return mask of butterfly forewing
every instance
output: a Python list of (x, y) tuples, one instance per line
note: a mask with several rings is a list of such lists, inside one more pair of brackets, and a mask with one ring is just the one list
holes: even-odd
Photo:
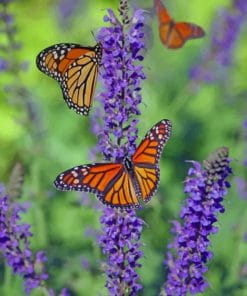
[(140, 192), (139, 197), (141, 197), (145, 202), (149, 201), (156, 191), (159, 183), (159, 162), (160, 156), (163, 150), (164, 146), (169, 139), (171, 134), (171, 121), (164, 119), (152, 127), (152, 128), (146, 135), (138, 147), (136, 151), (132, 157), (132, 161), (134, 165), (134, 169), (137, 182), (139, 186)]
[(158, 17), (159, 23), (166, 24), (166, 23), (170, 23), (171, 19), (170, 15), (169, 15), (168, 11), (161, 1), (159, 0), (154, 0), (154, 5), (156, 12), (156, 13)]
[(62, 90), (64, 98), (69, 107), (80, 114), (87, 115), (90, 109), (93, 96), (96, 85), (96, 83), (98, 72), (98, 68), (100, 64), (102, 55), (102, 49), (101, 44), (98, 44), (94, 47), (82, 47), (81, 45), (64, 43), (65, 44), (57, 44), (45, 49), (37, 56), (36, 63), (39, 70), (58, 81)]
[(75, 190), (76, 191), (82, 191), (95, 193), (101, 202), (105, 204), (113, 207), (130, 208), (138, 205), (137, 197), (130, 177), (124, 169), (123, 163), (97, 163), (96, 164), (84, 165), (75, 167), (64, 172), (57, 176), (56, 180), (54, 182), (55, 187), (60, 190), (65, 191)]

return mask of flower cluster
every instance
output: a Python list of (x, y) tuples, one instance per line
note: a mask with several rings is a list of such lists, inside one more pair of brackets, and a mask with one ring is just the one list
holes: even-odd
[[(136, 147), (134, 142), (137, 138), (137, 119), (133, 119), (133, 115), (139, 115), (141, 111), (137, 108), (141, 101), (140, 88), (141, 80), (146, 79), (141, 66), (135, 63), (143, 59), (141, 51), (144, 47), (143, 39), (144, 35), (142, 30), (143, 24), (143, 16), (140, 10), (136, 11), (131, 23), (130, 29), (126, 32), (125, 27), (117, 18), (112, 10), (108, 10), (109, 15), (105, 17), (105, 21), (110, 22), (111, 26), (100, 29), (98, 34), (98, 38), (104, 48), (104, 52), (102, 60), (103, 68), (102, 66), (101, 78), (104, 90), (100, 95), (102, 99), (105, 113), (104, 118), (104, 126), (99, 135), (99, 146), (106, 159), (112, 159), (116, 160), (123, 159), (126, 155), (133, 154)], [(122, 17), (127, 18), (124, 12)], [(122, 23), (126, 22), (125, 18)]]
[[(239, 177), (235, 177), (235, 182), (237, 185), (238, 191), (240, 198), (247, 200), (247, 182), (246, 178), (245, 178), (238, 176)], [(246, 144), (247, 142), (247, 121), (246, 119), (243, 125), (244, 131), (244, 140)], [(243, 162), (244, 167), (246, 168), (247, 166), (247, 158), (245, 158)], [(245, 145), (245, 155), (247, 155), (247, 145)]]
[[(214, 224), (217, 220), (216, 214), (225, 212), (222, 204), (223, 198), (226, 195), (229, 184), (226, 179), (231, 174), (231, 170), (229, 166), (228, 148), (220, 148), (212, 155), (208, 159), (204, 164), (204, 168), (197, 162), (192, 162), (193, 166), (189, 169), (187, 178), (185, 182), (184, 192), (188, 195), (186, 202), (181, 211), (180, 216), (183, 222), (174, 221), (172, 231), (176, 236), (174, 240), (169, 247), (171, 249), (168, 253), (166, 263), (169, 269), (168, 278), (165, 287), (166, 295), (178, 295), (182, 296), (188, 293), (194, 294), (203, 292), (208, 285), (204, 275), (207, 270), (206, 263), (212, 258), (213, 254), (208, 249), (210, 244), (209, 235), (216, 233), (218, 229)], [(174, 248), (175, 254), (171, 253)]]
[(99, 243), (102, 248), (103, 253), (109, 256), (108, 260), (108, 264), (105, 271), (108, 278), (106, 285), (111, 295), (136, 295), (137, 293), (142, 287), (138, 282), (139, 277), (134, 268), (141, 267), (141, 264), (137, 262), (142, 256), (142, 251), (139, 250), (141, 244), (139, 241), (141, 235), (144, 222), (139, 218), (138, 218), (133, 210), (129, 210), (124, 212), (116, 212), (109, 208), (106, 208), (103, 215), (100, 220), (104, 234), (100, 236)]
[(47, 260), (43, 252), (37, 252), (33, 260), (32, 251), (31, 253), (29, 239), (32, 235), (29, 224), (20, 224), (21, 213), (25, 213), (28, 208), (17, 203), (10, 203), (8, 196), (3, 195), (3, 188), (0, 188), (0, 197), (0, 249), (8, 264), (12, 269), (15, 274), (18, 274), (24, 278), (25, 291), (29, 294), (32, 289), (42, 285), (43, 281), (47, 279), (48, 277), (44, 269), (44, 264)]
[(69, 25), (69, 21), (76, 11), (80, 3), (80, 1), (78, 0), (73, 0), (69, 1), (65, 0), (59, 0), (59, 2), (57, 4), (58, 7), (57, 8), (59, 25), (65, 28), (68, 27), (66, 28), (71, 27), (67, 25)]
[(4, 71), (9, 72), (17, 71), (19, 68), (23, 68), (25, 67), (25, 63), (23, 63), (19, 65), (16, 64), (16, 60), (13, 61), (13, 60), (9, 58), (11, 57), (13, 52), (14, 52), (20, 48), (20, 43), (16, 41), (16, 29), (14, 21), (13, 15), (9, 13), (9, 5), (11, 4), (12, 0), (2, 0), (4, 1), (0, 1), (0, 34), (6, 35), (4, 36), (6, 37), (1, 40), (6, 40), (0, 44), (0, 54), (1, 52), (0, 61), (0, 72)]
[[(18, 40), (17, 33), (17, 27), (13, 15), (9, 12), (12, 4), (13, 0), (4, 0), (0, 2), (0, 37), (4, 34), (3, 38), (0, 38), (0, 72), (5, 72), (5, 74), (9, 76), (8, 84), (4, 86), (5, 90), (3, 98), (14, 104), (19, 108), (24, 108), (27, 119), (32, 123), (25, 125), (33, 129), (33, 136), (40, 137), (43, 131), (43, 127), (41, 121), (39, 109), (37, 105), (37, 100), (33, 100), (29, 91), (21, 80), (20, 73), (28, 69), (28, 62), (20, 60), (17, 53), (21, 49), (21, 44)], [(22, 123), (24, 121), (22, 117)]]
[[(137, 10), (134, 14), (133, 18), (129, 20), (127, 1), (120, 1), (119, 9), (121, 20), (118, 19), (112, 10), (108, 9), (108, 15), (103, 18), (111, 26), (102, 28), (98, 33), (98, 40), (104, 49), (101, 71), (101, 79), (104, 90), (99, 96), (103, 106), (104, 111), (102, 123), (104, 127), (100, 128), (97, 124), (97, 120), (94, 120), (95, 128), (98, 132), (99, 140), (98, 149), (103, 153), (105, 160), (117, 161), (122, 160), (127, 156), (133, 154), (136, 148), (136, 141), (138, 134), (136, 126), (139, 121), (132, 117), (140, 114), (139, 105), (141, 103), (140, 86), (141, 82), (145, 77), (142, 66), (138, 64), (143, 58), (142, 51), (144, 48), (144, 41), (143, 24), (144, 18), (141, 10)], [(108, 261), (105, 267), (107, 277), (106, 286), (108, 288), (110, 295), (135, 295), (142, 287), (138, 282), (139, 277), (136, 271), (141, 265), (138, 261), (143, 254), (139, 249), (141, 245), (139, 241), (141, 234), (143, 223), (141, 219), (137, 218), (134, 210), (120, 211), (109, 208), (105, 208), (101, 220), (103, 233), (99, 239), (99, 243), (102, 248), (103, 253), (108, 257)]]
[(232, 0), (232, 5), (229, 9), (223, 8), (219, 11), (215, 21), (212, 26), (211, 33), (211, 43), (209, 48), (202, 54), (201, 61), (190, 70), (190, 76), (192, 80), (197, 81), (201, 81), (211, 83), (217, 80), (224, 78), (227, 73), (226, 69), (232, 64), (232, 60), (235, 47), (242, 28), (246, 21), (247, 15), (247, 6), (245, 0)]

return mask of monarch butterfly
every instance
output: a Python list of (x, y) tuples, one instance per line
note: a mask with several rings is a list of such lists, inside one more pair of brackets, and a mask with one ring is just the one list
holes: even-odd
[(160, 177), (159, 168), (159, 160), (162, 151), (171, 134), (171, 123), (168, 119), (163, 119), (152, 127), (147, 133), (134, 153), (131, 157), (128, 156), (121, 161), (114, 163), (99, 163), (82, 165), (74, 167), (58, 175), (54, 182), (55, 187), (60, 190), (65, 191), (73, 190), (78, 191), (83, 191), (95, 193), (99, 200), (108, 206), (122, 208), (128, 208), (139, 207), (141, 201), (148, 202), (155, 193), (158, 186)]
[(69, 108), (73, 109), (77, 113), (83, 115), (88, 115), (90, 109), (93, 96), (95, 89), (98, 73), (98, 68), (101, 62), (102, 54), (102, 47), (100, 43), (98, 43), (93, 47), (84, 47), (77, 44), (63, 43), (50, 46), (39, 53), (36, 59), (36, 64), (39, 70), (58, 81), (62, 90), (63, 96)]
[(183, 47), (186, 41), (190, 39), (200, 38), (204, 36), (205, 34), (204, 30), (199, 26), (195, 24), (183, 22), (175, 22), (170, 16), (166, 8), (160, 0), (154, 0), (154, 7), (155, 7), (159, 22), (159, 32), (162, 43), (170, 49), (177, 49)]

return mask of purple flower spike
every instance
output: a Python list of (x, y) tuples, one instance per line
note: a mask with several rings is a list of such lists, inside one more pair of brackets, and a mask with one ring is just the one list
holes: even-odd
[(141, 245), (139, 241), (141, 234), (144, 222), (137, 217), (134, 210), (122, 211), (117, 212), (116, 210), (109, 208), (105, 208), (104, 213), (100, 221), (103, 226), (104, 234), (100, 236), (99, 243), (102, 248), (103, 253), (108, 255), (108, 260), (105, 271), (107, 275), (106, 287), (107, 287), (111, 295), (137, 295), (137, 292), (143, 287), (138, 283), (139, 277), (135, 269), (136, 268), (140, 268), (141, 264), (137, 261), (142, 257), (142, 253), (139, 249)]
[[(136, 148), (135, 140), (137, 139), (137, 131), (136, 127), (138, 120), (133, 120), (132, 117), (140, 114), (139, 105), (142, 99), (140, 94), (141, 86), (141, 82), (145, 77), (142, 66), (137, 63), (143, 59), (142, 52), (144, 48), (143, 38), (144, 36), (142, 29), (143, 25), (143, 18), (142, 11), (137, 10), (133, 18), (128, 31), (125, 30), (125, 23), (129, 22), (126, 12), (122, 12), (123, 22), (119, 21), (112, 10), (108, 10), (108, 16), (104, 19), (109, 22), (112, 26), (102, 28), (98, 34), (98, 39), (101, 43), (104, 50), (102, 61), (101, 78), (104, 90), (100, 95), (103, 99), (103, 104), (105, 113), (104, 118), (104, 125), (103, 129), (99, 134), (99, 146), (104, 155), (105, 159), (110, 160), (117, 160), (122, 159), (127, 155), (132, 154)], [(121, 6), (126, 8), (124, 5)]]
[(236, 45), (243, 26), (246, 22), (247, 16), (247, 7), (246, 0), (232, 0), (232, 5), (228, 8), (222, 8), (218, 13), (215, 21), (212, 26), (211, 31), (211, 36), (212, 36), (210, 45), (203, 54), (199, 63), (191, 68), (190, 73), (190, 77), (193, 81), (197, 82), (199, 81), (208, 83), (212, 83), (226, 78), (227, 70), (232, 63), (233, 56)]
[(224, 207), (222, 204), (223, 198), (227, 193), (227, 189), (230, 185), (226, 180), (228, 176), (232, 173), (229, 165), (228, 148), (220, 148), (204, 162), (204, 168), (201, 167), (200, 163), (193, 161), (192, 166), (189, 170), (187, 179), (185, 181), (185, 186), (184, 191), (187, 196), (186, 203), (183, 207), (180, 214), (182, 222), (174, 221), (172, 231), (176, 235), (173, 242), (169, 246), (170, 250), (167, 254), (166, 264), (169, 270), (167, 281), (164, 288), (167, 296), (172, 296), (176, 295), (185, 296), (189, 293), (194, 294), (201, 293), (207, 288), (208, 284), (204, 276), (207, 271), (206, 263), (213, 257), (213, 253), (208, 250), (210, 244), (209, 235), (216, 233), (218, 230), (214, 224), (217, 220), (217, 213), (224, 213)]
[[(44, 269), (44, 265), (47, 260), (45, 254), (42, 252), (38, 252), (33, 260), (29, 244), (29, 239), (32, 235), (29, 224), (20, 224), (20, 214), (26, 212), (27, 208), (24, 206), (17, 203), (11, 204), (8, 197), (3, 195), (0, 199), (0, 249), (8, 264), (12, 269), (15, 274), (18, 274), (23, 277), (26, 294), (30, 294), (31, 290), (40, 286), (48, 277)], [(2, 194), (2, 188), (0, 188), (0, 197)]]
[[(99, 122), (98, 116), (99, 110), (95, 113), (92, 121), (94, 130), (99, 138), (98, 151), (102, 152), (106, 160), (114, 162), (118, 161), (122, 161), (124, 157), (132, 155), (136, 149), (136, 140), (138, 136), (138, 132), (137, 128), (138, 120), (136, 116), (140, 115), (139, 105), (142, 99), (140, 92), (141, 90), (141, 83), (145, 76), (143, 72), (143, 68), (139, 63), (143, 60), (144, 44), (143, 22), (144, 18), (142, 10), (137, 10), (134, 14), (133, 18), (129, 19), (127, 1), (121, 0), (119, 8), (120, 18), (119, 20), (112, 10), (108, 9), (108, 15), (104, 17), (104, 21), (110, 25), (101, 29), (97, 35), (97, 41), (101, 43), (103, 49), (102, 66), (100, 72), (103, 91), (98, 97), (103, 106), (101, 114), (103, 121)], [(136, 269), (142, 267), (138, 260), (142, 257), (140, 238), (144, 222), (137, 217), (134, 210), (121, 211), (109, 208), (105, 208), (100, 221), (102, 225), (103, 233), (98, 240), (103, 252), (107, 258), (107, 263), (103, 264), (107, 277), (105, 285), (112, 296), (119, 295), (137, 295), (139, 290), (143, 287), (139, 283), (139, 278)]]

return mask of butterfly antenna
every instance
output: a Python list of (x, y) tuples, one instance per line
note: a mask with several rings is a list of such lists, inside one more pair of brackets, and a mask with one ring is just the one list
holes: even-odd
[(95, 35), (93, 31), (91, 31), (91, 33), (96, 42), (97, 44), (98, 42)]

